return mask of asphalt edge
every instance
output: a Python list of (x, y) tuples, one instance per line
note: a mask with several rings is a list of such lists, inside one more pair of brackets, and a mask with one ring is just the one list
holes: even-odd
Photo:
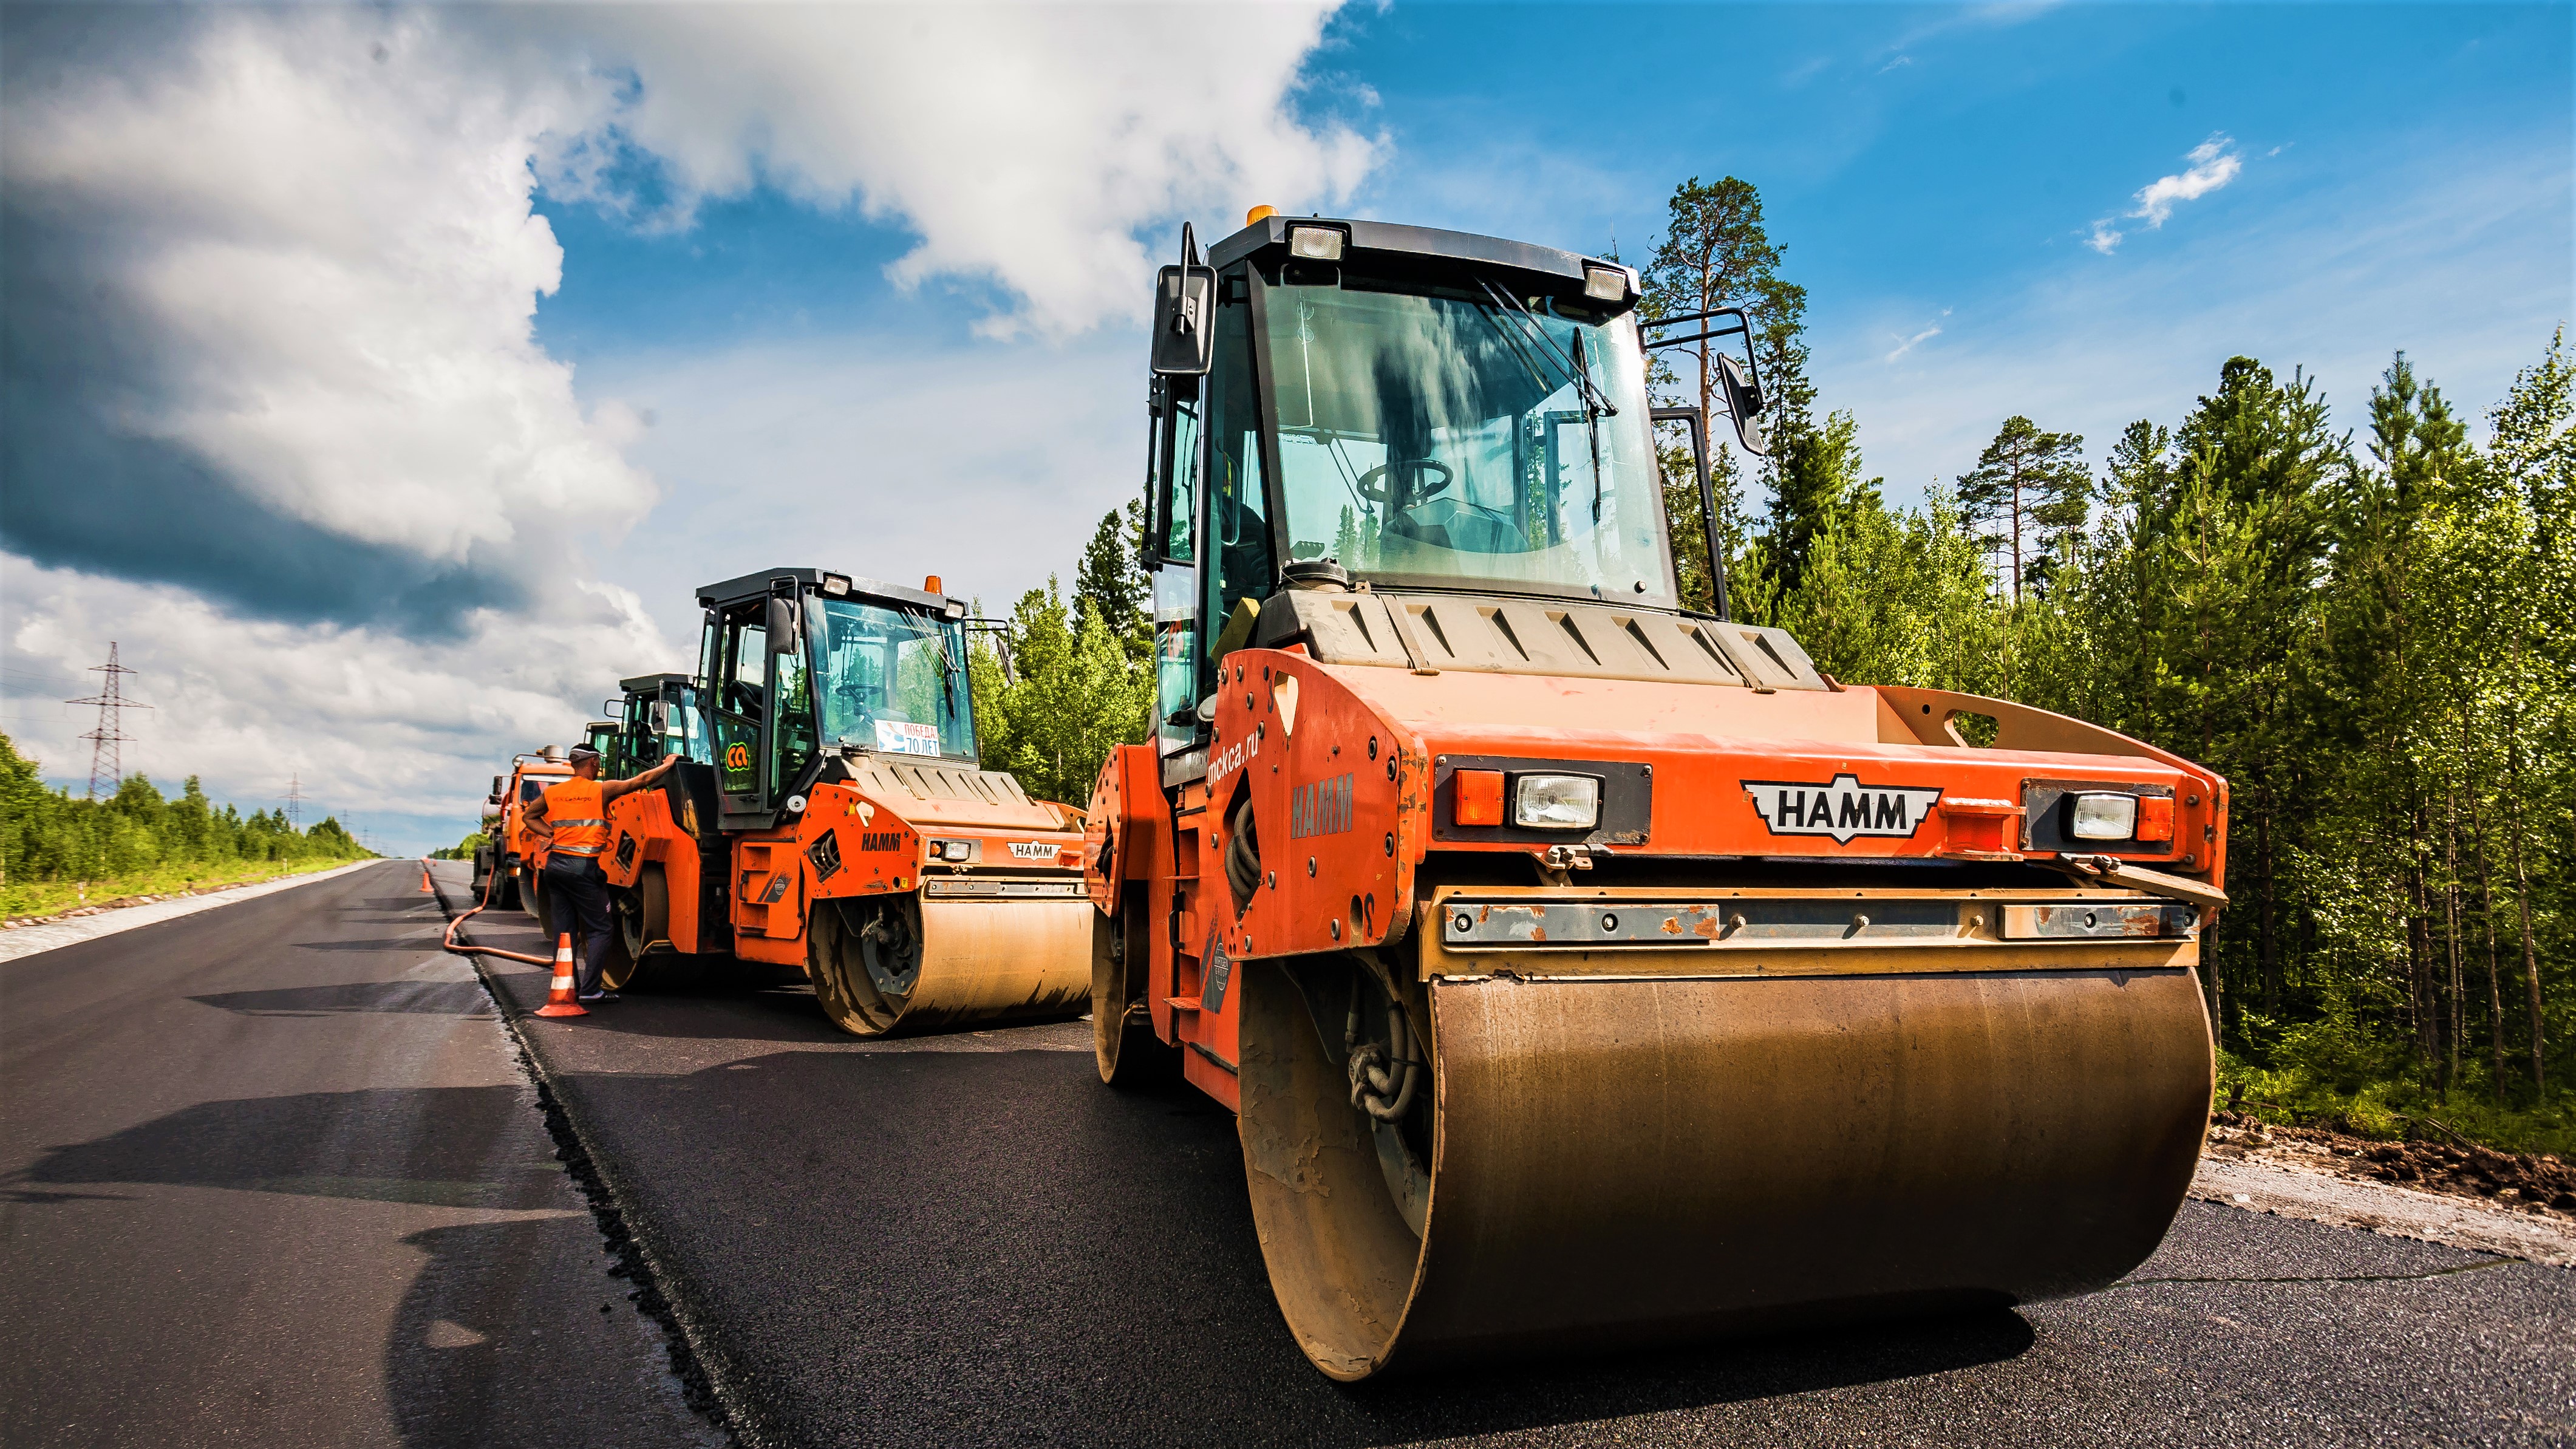
[[(528, 1014), (500, 987), (481, 953), (466, 954), (511, 1043), (515, 1057), (534, 1091), (537, 1106), (567, 1174), (584, 1197), (611, 1261), (610, 1276), (630, 1281), (629, 1302), (661, 1329), (673, 1377), (678, 1380), (684, 1403), (736, 1445), (756, 1449), (778, 1442), (754, 1429), (758, 1417), (725, 1356), (715, 1346), (711, 1328), (662, 1285), (687, 1281), (665, 1246), (628, 1220), (617, 1174), (607, 1168), (558, 1092), (524, 1024)], [(460, 912), (459, 901), (431, 874), (434, 898), (451, 922)], [(459, 932), (460, 945), (472, 946), (470, 932)]]

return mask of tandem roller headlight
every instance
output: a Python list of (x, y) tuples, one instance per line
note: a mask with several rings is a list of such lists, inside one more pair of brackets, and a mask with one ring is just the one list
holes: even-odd
[(2075, 838), (2089, 840), (2128, 840), (2135, 832), (2138, 821), (2139, 797), (2124, 793), (2086, 793), (2075, 796), (2071, 813), (2070, 832)]
[(1513, 824), (1525, 828), (1590, 831), (1598, 826), (1600, 814), (1602, 780), (1590, 775), (1528, 773), (1514, 777), (1512, 812)]

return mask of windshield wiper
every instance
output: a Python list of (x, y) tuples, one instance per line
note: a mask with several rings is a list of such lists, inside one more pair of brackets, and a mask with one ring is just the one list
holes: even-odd
[(1601, 519), (1604, 497), (1598, 421), (1602, 415), (1618, 416), (1618, 410), (1590, 379), (1582, 326), (1575, 326), (1570, 335), (1571, 359), (1558, 352), (1542, 326), (1526, 306), (1480, 277), (1478, 283), (1497, 306), (1517, 316), (1552, 363), (1556, 363), (1576, 390), (1583, 404), (1594, 489), (1591, 518), (1597, 526)]
[(1600, 415), (1617, 416), (1619, 411), (1589, 378), (1588, 371), (1581, 364), (1581, 327), (1574, 330), (1575, 359), (1570, 361), (1545, 334), (1544, 328), (1526, 306), (1516, 298), (1495, 288), (1490, 281), (1478, 277), (1478, 284), (1500, 309), (1515, 315), (1529, 331), (1539, 347), (1569, 384), (1574, 385), (1589, 414), (1596, 410)]

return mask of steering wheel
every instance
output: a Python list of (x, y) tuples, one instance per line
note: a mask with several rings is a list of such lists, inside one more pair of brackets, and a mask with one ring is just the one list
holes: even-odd
[(1355, 491), (1364, 499), (1373, 503), (1388, 504), (1396, 484), (1387, 475), (1409, 473), (1417, 479), (1427, 472), (1436, 472), (1440, 475), (1436, 486), (1419, 489), (1394, 506), (1402, 507), (1436, 495), (1450, 486), (1456, 476), (1450, 466), (1436, 460), (1423, 459), (1380, 465), (1362, 474), (1355, 485)]

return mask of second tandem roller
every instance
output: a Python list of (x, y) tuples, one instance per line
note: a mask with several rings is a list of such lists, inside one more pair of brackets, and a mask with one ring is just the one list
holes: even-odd
[(701, 710), (714, 763), (678, 766), (658, 789), (631, 793), (610, 805), (611, 841), (602, 858), (635, 970), (649, 976), (657, 959), (698, 955), (803, 969), (827, 1017), (860, 1036), (1016, 1018), (1077, 1015), (1088, 1002), (1091, 912), (1079, 874), (1080, 811), (1028, 797), (1011, 774), (978, 768), (962, 602), (939, 593), (812, 569), (773, 569), (700, 589), (706, 619), (695, 695), (668, 706)]
[[(2150, 1254), (2179, 1210), (2205, 1130), (2214, 1067), (2198, 946), (2221, 892), (2227, 783), (2208, 769), (2083, 722), (1992, 699), (1826, 678), (1788, 634), (1681, 609), (1650, 420), (1693, 423), (1704, 524), (1711, 508), (1698, 414), (1655, 414), (1645, 393), (1649, 350), (1749, 336), (1737, 309), (1640, 328), (1636, 275), (1619, 264), (1487, 237), (1257, 212), (1247, 228), (1159, 277), (1147, 546), (1161, 634), (1157, 738), (1107, 761), (1086, 822), (1096, 1040), (1104, 1080), (1172, 1069), (1236, 1111), (1251, 1202), (1274, 1292), (1302, 1350), (1332, 1378), (1497, 1354), (1583, 1351), (1798, 1324), (2028, 1302), (2103, 1288)], [(1711, 361), (1741, 443), (1761, 450), (1759, 377), (1721, 350)]]

